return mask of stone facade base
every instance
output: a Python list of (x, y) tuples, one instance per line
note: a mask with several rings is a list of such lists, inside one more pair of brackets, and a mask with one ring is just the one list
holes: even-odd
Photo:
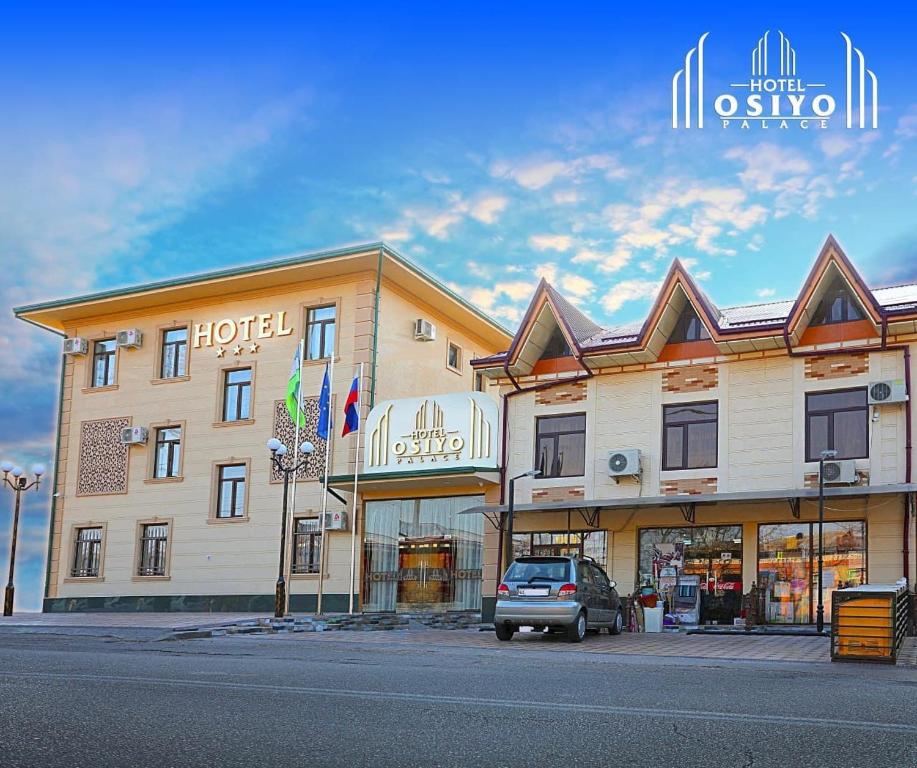
[[(47, 598), (43, 602), (43, 613), (82, 612), (197, 612), (274, 613), (274, 594), (266, 595), (183, 595)], [(317, 595), (290, 595), (290, 611), (312, 613), (316, 611)], [(324, 594), (323, 599), (323, 612), (345, 612), (348, 608), (348, 596), (344, 594)], [(359, 598), (355, 596), (355, 606), (359, 607)]]

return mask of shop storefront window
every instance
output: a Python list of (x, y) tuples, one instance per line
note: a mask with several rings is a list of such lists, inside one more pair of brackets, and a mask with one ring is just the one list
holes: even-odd
[[(760, 525), (758, 536), (758, 586), (765, 590), (765, 604), (766, 620), (771, 623), (794, 624), (814, 623), (817, 597), (818, 524), (808, 523)], [(836, 589), (863, 584), (866, 580), (866, 530), (864, 521), (824, 522), (823, 587), (826, 620), (830, 621), (832, 592)]]
[(674, 595), (687, 586), (692, 593), (700, 592), (699, 623), (732, 623), (733, 619), (740, 616), (743, 590), (742, 577), (742, 527), (738, 525), (643, 529), (639, 533), (638, 579), (640, 583), (652, 583), (663, 595)]
[(591, 557), (604, 569), (606, 564), (606, 549), (607, 533), (601, 529), (592, 531), (556, 532), (513, 533), (513, 546), (514, 558), (527, 555), (544, 556), (584, 556)]
[(459, 514), (464, 510), (484, 503), (482, 495), (439, 498), (369, 501), (365, 505), (364, 572), (363, 607), (367, 612), (400, 611), (480, 610), (483, 551), (483, 516), (479, 514)]

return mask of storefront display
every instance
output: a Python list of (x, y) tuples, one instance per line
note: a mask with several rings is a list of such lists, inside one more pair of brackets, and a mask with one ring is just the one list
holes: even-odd
[[(659, 528), (644, 529), (639, 532), (638, 578), (658, 586), (669, 601), (676, 601), (683, 583), (687, 590), (682, 600), (695, 600), (699, 590), (700, 608), (697, 623), (731, 624), (740, 615), (743, 589), (742, 576), (742, 527), (738, 525)], [(671, 568), (676, 570), (674, 588), (664, 586), (672, 582)], [(697, 611), (696, 607), (689, 612), (692, 619)]]
[(364, 564), (364, 610), (368, 612), (399, 612), (465, 610), (480, 610), (483, 549), (483, 516), (459, 514), (464, 510), (482, 503), (481, 495), (437, 498), (367, 501), (365, 505)]
[[(758, 584), (765, 592), (766, 620), (771, 623), (792, 624), (813, 623), (817, 597), (818, 523), (807, 522), (759, 526), (758, 541)], [(864, 521), (824, 522), (823, 580), (825, 615), (831, 616), (831, 596), (834, 590), (864, 584), (866, 580), (866, 529)]]

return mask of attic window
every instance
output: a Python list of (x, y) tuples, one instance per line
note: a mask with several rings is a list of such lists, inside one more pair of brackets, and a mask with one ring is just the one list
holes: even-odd
[(864, 314), (850, 292), (844, 280), (840, 278), (836, 278), (829, 287), (815, 310), (810, 325), (815, 326), (855, 321), (864, 319)]
[(551, 359), (572, 356), (572, 352), (559, 326), (555, 327), (541, 356), (541, 359)]
[(710, 337), (705, 327), (692, 306), (687, 304), (681, 314), (668, 340), (668, 343), (682, 343), (709, 339)]

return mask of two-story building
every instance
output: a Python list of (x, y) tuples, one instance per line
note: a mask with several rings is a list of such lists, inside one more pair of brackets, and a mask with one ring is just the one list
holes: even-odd
[[(765, 592), (767, 622), (808, 623), (814, 620), (818, 543), (818, 482), (822, 451), (835, 451), (825, 463), (824, 583), (830, 619), (830, 591), (841, 586), (915, 578), (912, 433), (911, 356), (917, 341), (917, 285), (870, 289), (834, 240), (829, 237), (795, 300), (719, 309), (677, 261), (673, 264), (645, 321), (632, 326), (603, 329), (543, 281), (507, 350), (472, 361), (473, 368), (498, 385), (502, 396), (503, 499), (480, 510), (501, 526), (487, 526), (496, 560), (485, 569), (485, 615), (492, 608), (496, 576), (512, 554), (584, 553), (598, 559), (624, 594), (645, 583), (677, 591), (682, 586), (700, 589), (700, 621), (731, 623), (753, 581)], [(533, 470), (540, 475), (517, 480), (511, 543), (507, 534), (506, 480)]]
[[(490, 407), (469, 361), (505, 348), (511, 334), (428, 274), (381, 243), (318, 253), (17, 308), (17, 317), (65, 336), (44, 610), (272, 610), (279, 569), (283, 476), (272, 466), (266, 442), (276, 436), (293, 452), (297, 433), (285, 400), (301, 339), (304, 343), (301, 382), (306, 418), (299, 437), (315, 448), (299, 475), (287, 539), (291, 610), (315, 610), (321, 577), (325, 611), (347, 610), (353, 593), (359, 610), (363, 601), (362, 553), (390, 559), (396, 587), (387, 592), (376, 584), (370, 603), (380, 610), (409, 609), (415, 605), (479, 609), (484, 520), (460, 515), (463, 508), (481, 502), (485, 488), (498, 483), (498, 473), (446, 473), (443, 479), (424, 477), (415, 482), (386, 483), (385, 462), (377, 461), (360, 494), (374, 500), (351, 520), (357, 435), (341, 436), (343, 403), (362, 362), (362, 418), (377, 403), (432, 394), (446, 395), (422, 410), (431, 430), (452, 430), (453, 409), (465, 431), (469, 409)], [(316, 434), (320, 389), (326, 367), (333, 357), (334, 426), (327, 442)], [(334, 525), (320, 526), (321, 482), (329, 449), (329, 472), (338, 479), (327, 505)], [(480, 443), (451, 436), (436, 459), (458, 459)], [(462, 583), (455, 585), (455, 568), (432, 570), (426, 565), (459, 548)], [(462, 393), (461, 403), (449, 405), (449, 393)], [(379, 438), (370, 425), (368, 445)]]

